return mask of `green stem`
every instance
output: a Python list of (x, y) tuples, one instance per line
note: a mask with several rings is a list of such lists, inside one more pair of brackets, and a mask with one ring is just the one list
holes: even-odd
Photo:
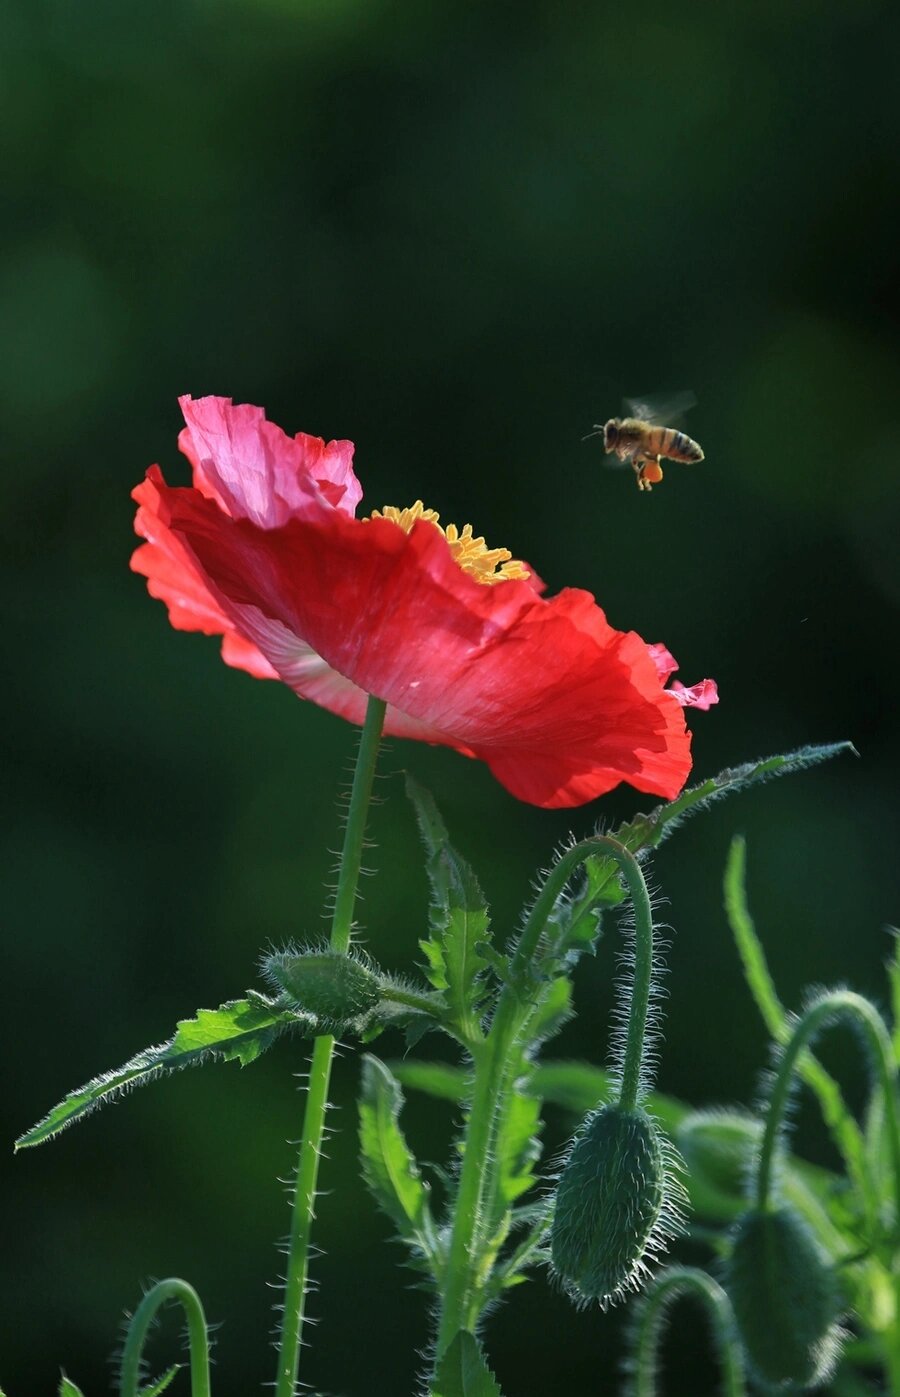
[(638, 1309), (637, 1320), (632, 1336), (634, 1350), (633, 1367), (634, 1374), (633, 1397), (657, 1397), (657, 1354), (663, 1326), (672, 1303), (684, 1295), (692, 1294), (707, 1307), (722, 1367), (722, 1397), (745, 1397), (746, 1391), (742, 1353), (735, 1333), (733, 1313), (728, 1296), (712, 1277), (702, 1270), (691, 1267), (670, 1267), (652, 1283)]
[(210, 1397), (209, 1350), (207, 1327), (202, 1304), (197, 1293), (191, 1285), (179, 1278), (170, 1278), (159, 1282), (145, 1295), (129, 1324), (122, 1360), (120, 1382), (120, 1397), (138, 1397), (141, 1379), (140, 1367), (143, 1349), (150, 1327), (159, 1309), (170, 1300), (176, 1300), (183, 1308), (188, 1326), (192, 1397)]
[(500, 1098), (506, 1074), (504, 1070), (510, 1047), (516, 1038), (521, 1011), (516, 994), (507, 986), (503, 991), (490, 1032), (485, 1042), (474, 1049), (475, 1077), (472, 1099), (465, 1136), (465, 1146), (455, 1201), (450, 1242), (445, 1271), (435, 1358), (440, 1358), (459, 1330), (472, 1328), (471, 1305), (474, 1275), (479, 1265), (477, 1242), (480, 1228), (487, 1162), (492, 1156), (493, 1137), (500, 1110)]
[(527, 983), (534, 971), (540, 940), (560, 895), (577, 867), (596, 853), (608, 855), (620, 865), (634, 903), (636, 928), (636, 961), (624, 1060), (621, 1099), (626, 1108), (635, 1104), (641, 1083), (641, 1070), (652, 975), (653, 935), (649, 896), (637, 860), (621, 843), (605, 836), (596, 836), (569, 849), (551, 871), (526, 920), (510, 965), (510, 980), (503, 991), (486, 1041), (473, 1047), (475, 1077), (453, 1217), (436, 1346), (438, 1359), (460, 1329), (474, 1330), (481, 1308), (476, 1290), (480, 1263), (480, 1234), (486, 1202), (491, 1197), (496, 1144), (506, 1113), (506, 1103), (515, 1075), (511, 1068), (511, 1054), (520, 1052), (523, 1029), (532, 1013), (534, 988)]
[[(335, 1039), (330, 1034), (316, 1037), (312, 1058), (293, 1202), (292, 1222), (287, 1258), (283, 1314), (274, 1397), (295, 1397), (308, 1277), (310, 1241)], [(355, 767), (333, 912), (330, 945), (337, 953), (347, 953), (350, 943), (364, 843), (364, 835), (386, 705), (370, 695)]]
[(885, 1119), (894, 1178), (895, 1222), (900, 1221), (900, 1112), (897, 1099), (897, 1069), (888, 1032), (879, 1013), (867, 999), (850, 991), (838, 990), (822, 995), (800, 1018), (784, 1050), (772, 1086), (757, 1169), (756, 1194), (758, 1207), (763, 1211), (768, 1205), (776, 1147), (789, 1098), (793, 1074), (797, 1071), (800, 1055), (821, 1029), (841, 1018), (855, 1019), (860, 1025), (871, 1046), (875, 1073), (883, 1092)]

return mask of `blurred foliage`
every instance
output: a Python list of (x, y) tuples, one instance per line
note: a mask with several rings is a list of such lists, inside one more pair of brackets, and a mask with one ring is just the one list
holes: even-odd
[[(720, 708), (694, 717), (696, 774), (806, 742), (851, 738), (862, 757), (751, 795), (661, 850), (655, 868), (676, 928), (660, 1089), (701, 1105), (749, 1098), (764, 1044), (720, 911), (720, 875), (731, 832), (747, 832), (755, 914), (787, 1002), (812, 978), (880, 994), (885, 922), (896, 918), (897, 608), (900, 601), (896, 214), (900, 112), (888, 73), (900, 23), (888, 0), (762, 0), (750, 6), (413, 4), (398, 0), (0, 0), (2, 228), (0, 232), (0, 416), (6, 468), (2, 527), (8, 716), (4, 836), (5, 1136), (10, 1141), (71, 1086), (166, 1034), (176, 1019), (241, 992), (262, 944), (317, 932), (338, 827), (335, 800), (354, 738), (342, 722), (220, 665), (214, 642), (175, 634), (128, 567), (133, 486), (154, 459), (178, 479), (176, 394), (216, 392), (263, 404), (284, 428), (353, 438), (369, 506), (423, 500), (532, 561), (551, 587), (589, 587), (616, 623), (671, 646), (687, 683), (711, 673), (721, 682)], [(235, 1393), (268, 1378), (271, 1291), (287, 1214), (275, 1177), (287, 1171), (301, 1106), (281, 1052), (243, 1074), (211, 1068), (152, 1089), (45, 1150), (3, 1164), (5, 1305), (0, 1377), (11, 1397), (50, 1392), (64, 1363), (88, 1393), (102, 1391), (118, 1316), (148, 1276), (181, 1273), (197, 1284), (220, 1331), (218, 1376)], [(398, 774), (407, 765), (434, 789), (502, 924), (516, 914), (533, 870), (567, 831), (628, 817), (647, 803), (627, 792), (570, 815), (517, 807), (482, 768), (448, 752), (396, 743), (385, 762), (364, 920), (385, 966), (407, 963), (426, 927), (426, 876)], [(320, 1314), (306, 1379), (345, 1392), (410, 1392), (426, 1316), (358, 1179), (353, 1128), (336, 1135), (321, 1217)], [(552, 1356), (554, 1385), (569, 1394), (613, 1392), (619, 1318), (577, 1313), (541, 1282), (521, 1288), (495, 1322), (490, 1359), (510, 1393), (541, 1390), (548, 1379), (547, 1334), (566, 1335)], [(687, 386), (700, 398), (688, 425), (707, 453), (700, 468), (674, 467), (649, 498), (580, 437), (628, 395)], [(603, 1061), (613, 957), (607, 949), (580, 970), (581, 1017), (565, 1028), (559, 1053)], [(441, 1157), (446, 1129), (426, 1101), (406, 1121), (420, 1157)], [(685, 1392), (702, 1389), (689, 1316), (671, 1339)], [(387, 1323), (397, 1337), (372, 1378), (370, 1336)], [(347, 1057), (337, 1072), (338, 1101), (353, 1099), (359, 1064)], [(801, 1114), (807, 1152), (830, 1162), (823, 1132)], [(572, 1125), (562, 1113), (547, 1133), (551, 1151)]]

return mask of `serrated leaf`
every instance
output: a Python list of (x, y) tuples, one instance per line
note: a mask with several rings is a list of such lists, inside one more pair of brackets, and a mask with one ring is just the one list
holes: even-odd
[(253, 998), (231, 1001), (214, 1010), (200, 1010), (194, 1019), (180, 1021), (173, 1038), (160, 1046), (143, 1050), (118, 1069), (102, 1074), (69, 1095), (16, 1142), (16, 1150), (44, 1142), (99, 1106), (118, 1097), (135, 1086), (142, 1085), (162, 1075), (215, 1058), (239, 1061), (242, 1066), (249, 1064), (268, 1048), (285, 1028), (311, 1022), (255, 994)]
[[(677, 828), (684, 819), (707, 808), (716, 801), (751, 786), (816, 765), (845, 752), (856, 752), (852, 745), (846, 742), (820, 746), (807, 746), (793, 752), (723, 770), (719, 775), (686, 790), (673, 801), (661, 805), (612, 831), (612, 835), (634, 855), (655, 848)], [(599, 916), (606, 907), (618, 905), (626, 897), (616, 860), (597, 854), (586, 859), (582, 866), (582, 885), (574, 895), (567, 893), (561, 897), (551, 919), (561, 934), (556, 942), (561, 950), (591, 951), (599, 931)]]
[(533, 1164), (539, 1159), (541, 1151), (538, 1135), (541, 1128), (540, 1099), (517, 1090), (511, 1096), (496, 1144), (497, 1159), (496, 1192), (487, 1232), (499, 1224), (502, 1217), (517, 1199), (534, 1184)]
[(404, 1101), (400, 1084), (383, 1061), (368, 1053), (362, 1060), (361, 1096), (359, 1102), (359, 1131), (363, 1176), (378, 1205), (392, 1220), (404, 1240), (420, 1250), (428, 1259), (433, 1272), (437, 1270), (439, 1249), (429, 1203), (429, 1191), (398, 1122)]
[(478, 1010), (486, 993), (482, 975), (488, 963), (477, 947), (488, 938), (489, 918), (486, 901), (471, 866), (450, 844), (448, 833), (432, 796), (408, 774), (405, 787), (415, 810), (420, 831), (427, 853), (426, 867), (432, 892), (430, 911), (431, 937), (419, 943), (427, 959), (426, 974), (434, 988), (445, 992), (451, 1009), (450, 1017), (468, 1038), (478, 1031)]
[(633, 853), (658, 846), (686, 818), (707, 808), (713, 803), (732, 794), (772, 779), (804, 770), (846, 753), (857, 754), (851, 742), (806, 746), (789, 753), (725, 769), (716, 776), (684, 791), (675, 800), (659, 806), (647, 815), (640, 815), (614, 832), (614, 836)]
[(149, 1386), (140, 1389), (139, 1397), (159, 1397), (170, 1385), (181, 1369), (183, 1365), (179, 1364), (174, 1364), (155, 1381)]
[[(83, 1397), (82, 1390), (63, 1373), (61, 1375), (58, 1393), (58, 1397)], [(3, 1397), (2, 1390), (0, 1390), (0, 1397)]]
[(474, 1337), (468, 1332), (460, 1331), (454, 1338), (439, 1363), (432, 1389), (432, 1397), (502, 1397), (499, 1385), (490, 1371)]
[(573, 993), (571, 981), (567, 976), (559, 976), (542, 989), (537, 1009), (529, 1025), (529, 1038), (532, 1044), (544, 1042), (553, 1037), (572, 1016), (572, 1001)]

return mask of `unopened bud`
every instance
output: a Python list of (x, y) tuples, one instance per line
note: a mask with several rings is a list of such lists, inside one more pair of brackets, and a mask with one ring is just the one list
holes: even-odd
[(678, 1219), (677, 1200), (667, 1166), (667, 1149), (654, 1122), (641, 1108), (627, 1110), (617, 1105), (605, 1105), (588, 1118), (573, 1147), (558, 1184), (552, 1235), (552, 1259), (554, 1268), (575, 1300), (608, 1302), (618, 1299), (624, 1290), (636, 1287), (644, 1268), (644, 1258), (656, 1252)]
[(748, 1211), (736, 1222), (726, 1284), (744, 1347), (755, 1372), (766, 1383), (787, 1389), (815, 1387), (827, 1379), (838, 1352), (841, 1334), (835, 1322), (841, 1307), (835, 1275), (802, 1219), (792, 1210), (784, 1206), (772, 1211)]
[(328, 950), (293, 953), (281, 952), (265, 957), (264, 973), (279, 988), (285, 991), (297, 1008), (313, 1016), (322, 1027), (339, 1032), (353, 1025), (377, 1006), (381, 998), (380, 982), (376, 973), (360, 959)]

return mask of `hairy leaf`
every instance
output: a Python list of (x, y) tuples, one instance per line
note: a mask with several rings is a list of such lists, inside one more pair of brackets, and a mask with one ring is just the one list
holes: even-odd
[[(82, 1390), (63, 1373), (61, 1376), (58, 1392), (58, 1397), (83, 1397)], [(0, 1391), (0, 1397), (4, 1397), (1, 1389)]]
[(716, 801), (754, 785), (808, 768), (845, 753), (857, 753), (849, 741), (831, 744), (806, 746), (789, 753), (725, 769), (716, 776), (684, 791), (673, 801), (659, 806), (647, 815), (640, 815), (614, 832), (614, 836), (633, 853), (658, 846), (688, 816), (703, 811)]
[(375, 1056), (366, 1054), (362, 1062), (362, 1077), (359, 1107), (359, 1130), (363, 1175), (377, 1203), (397, 1227), (400, 1237), (426, 1255), (433, 1273), (437, 1270), (439, 1247), (429, 1205), (429, 1191), (399, 1124), (399, 1117), (403, 1104), (403, 1094), (399, 1083), (385, 1064)]
[(140, 1390), (139, 1397), (159, 1397), (171, 1384), (180, 1371), (183, 1365), (175, 1364), (168, 1369), (154, 1382), (149, 1386)]
[(261, 995), (255, 994), (248, 998), (229, 1002), (214, 1010), (200, 1010), (195, 1018), (181, 1021), (173, 1038), (160, 1046), (143, 1050), (118, 1069), (102, 1074), (68, 1096), (16, 1142), (16, 1149), (37, 1145), (51, 1138), (78, 1119), (135, 1086), (144, 1084), (162, 1075), (215, 1058), (227, 1061), (236, 1060), (243, 1066), (252, 1062), (271, 1046), (280, 1032), (289, 1027), (310, 1026), (311, 1021), (283, 1008)]
[(427, 871), (432, 891), (430, 914), (431, 936), (419, 943), (426, 957), (426, 974), (433, 987), (446, 993), (454, 1021), (471, 1037), (477, 1029), (477, 1013), (485, 993), (483, 974), (488, 962), (478, 948), (488, 935), (489, 917), (486, 902), (473, 870), (451, 845), (447, 831), (431, 795), (408, 775), (405, 786), (415, 809), (420, 830), (427, 854)]
[(496, 1183), (487, 1221), (488, 1236), (498, 1227), (513, 1203), (533, 1185), (534, 1179), (533, 1166), (540, 1156), (541, 1151), (538, 1135), (541, 1128), (540, 1102), (538, 1098), (517, 1091), (512, 1094), (496, 1140)]
[(389, 1061), (387, 1067), (403, 1086), (420, 1091), (435, 1098), (457, 1102), (461, 1100), (471, 1092), (472, 1075), (463, 1068), (441, 1063), (409, 1059)]
[(433, 1385), (431, 1397), (502, 1397), (498, 1383), (489, 1369), (474, 1337), (468, 1332), (460, 1331), (450, 1344), (439, 1364)]

